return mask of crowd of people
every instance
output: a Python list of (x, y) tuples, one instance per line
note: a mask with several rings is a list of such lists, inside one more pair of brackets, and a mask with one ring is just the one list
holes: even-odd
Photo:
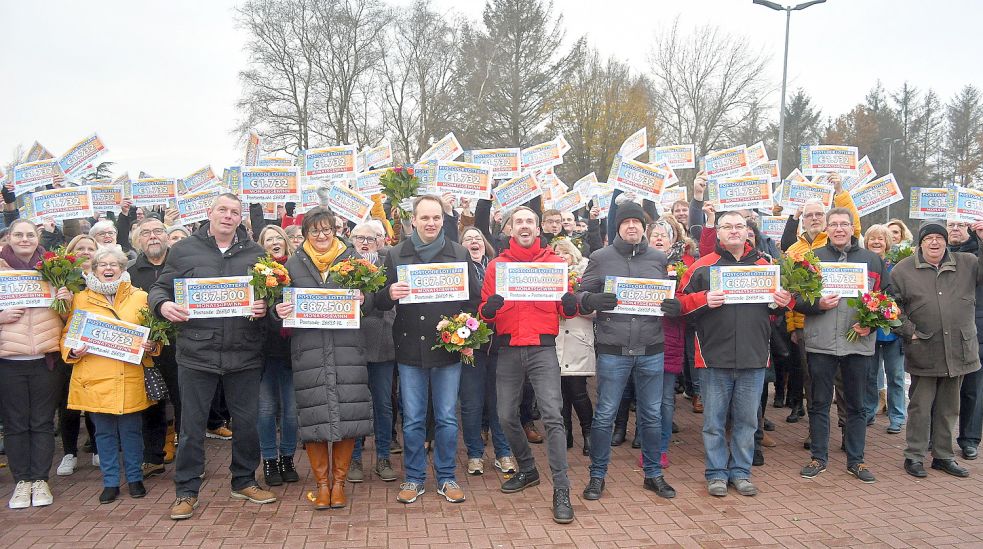
[[(199, 506), (208, 438), (231, 439), (231, 497), (262, 505), (278, 500), (271, 487), (300, 481), (294, 462), (299, 445), (307, 455), (314, 483), (309, 499), (316, 510), (346, 507), (346, 483), (401, 480), (396, 500), (410, 505), (425, 494), (431, 459), (436, 493), (455, 504), (469, 497), (456, 479), (459, 430), (467, 452), (467, 475), (484, 475), (486, 445), (492, 448), (494, 467), (503, 473), (502, 493), (515, 493), (542, 482), (530, 444), (544, 443), (553, 486), (552, 517), (560, 524), (575, 520), (567, 455), (577, 439), (591, 464), (580, 495), (589, 501), (603, 498), (612, 447), (626, 442), (631, 409), (635, 412), (633, 447), (640, 449), (641, 486), (665, 499), (677, 496), (667, 477), (677, 397), (689, 398), (694, 412), (703, 414), (706, 489), (711, 496), (757, 495), (751, 468), (763, 464), (772, 424), (764, 417), (772, 384), (775, 406), (789, 409), (788, 422), (809, 421), (808, 459), (799, 472), (808, 480), (826, 471), (834, 401), (849, 475), (869, 484), (876, 480), (864, 457), (866, 434), (883, 408), (889, 434), (907, 433), (902, 469), (923, 478), (926, 465), (959, 478), (970, 475), (955, 459), (953, 435), (964, 459), (975, 460), (983, 428), (980, 363), (983, 222), (923, 221), (914, 235), (900, 220), (863, 229), (855, 205), (834, 174), (834, 205), (810, 201), (789, 217), (779, 243), (761, 232), (756, 210), (719, 211), (705, 200), (706, 177), (696, 176), (692, 201), (663, 206), (616, 191), (608, 212), (592, 206), (572, 213), (542, 208), (540, 197), (503, 215), (488, 201), (426, 195), (415, 198), (408, 222), (390, 223), (379, 194), (370, 220), (351, 224), (321, 205), (297, 216), (293, 204), (279, 206), (277, 220), (266, 220), (259, 205), (245, 206), (236, 195), (220, 194), (197, 227), (179, 226), (173, 211), (137, 208), (124, 201), (116, 218), (36, 223), (17, 217), (12, 194), (4, 189), (6, 227), (0, 235), (0, 269), (32, 270), (47, 249), (62, 245), (81, 258), (86, 288), (75, 293), (60, 287), (54, 297), (68, 304), (67, 316), (45, 307), (0, 310), (0, 407), (4, 447), (14, 483), (10, 509), (50, 505), (56, 429), (64, 450), (55, 475), (72, 475), (86, 446), (104, 478), (99, 503), (117, 501), (124, 478), (130, 498), (148, 494), (143, 481), (173, 464), (176, 497), (167, 515), (188, 520)], [(384, 269), (386, 281), (380, 291), (360, 293), (361, 320), (359, 329), (284, 328), (292, 303), (256, 300), (249, 317), (195, 318), (174, 297), (177, 278), (241, 276), (266, 255), (286, 266), (293, 288), (340, 288), (328, 271), (340, 261), (361, 257)], [(901, 309), (901, 326), (891, 331), (864, 328), (847, 300), (831, 293), (811, 303), (784, 289), (773, 292), (773, 303), (733, 303), (710, 282), (715, 267), (769, 265), (783, 254), (798, 257), (811, 250), (820, 260), (866, 264), (867, 288), (894, 295)], [(179, 327), (171, 346), (147, 342), (141, 366), (98, 355), (65, 337), (73, 315), (88, 311), (137, 324), (143, 308)], [(516, 301), (499, 294), (498, 267), (505, 263), (567, 263), (573, 283), (558, 301)], [(397, 275), (404, 265), (467, 263), (467, 300), (429, 302), (407, 300), (411, 287)], [(437, 322), (463, 312), (474, 313), (494, 329), (492, 341), (475, 351), (473, 366), (435, 344)], [(661, 302), (662, 316), (616, 312), (619, 300), (605, 283), (613, 277), (676, 280), (676, 295)], [(155, 402), (146, 395), (144, 367), (160, 370), (169, 397)], [(913, 256), (893, 263), (889, 253), (908, 241)], [(91, 442), (78, 444), (83, 423)], [(369, 469), (364, 451), (376, 452)]]

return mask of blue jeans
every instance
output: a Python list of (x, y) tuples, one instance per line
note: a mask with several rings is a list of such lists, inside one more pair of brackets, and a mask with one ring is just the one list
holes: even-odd
[(662, 434), (660, 452), (665, 453), (669, 451), (672, 435), (672, 426), (674, 414), (676, 393), (675, 388), (677, 374), (664, 373), (664, 377), (661, 410)]
[[(369, 362), (367, 366), (368, 370), (368, 385), (372, 397), (374, 434), (377, 459), (389, 459), (393, 427), (392, 387), (395, 362)], [(361, 461), (365, 437), (357, 437), (351, 460)]]
[(434, 452), (434, 464), (438, 487), (449, 481), (455, 481), (456, 454), (458, 431), (456, 412), (462, 366), (459, 362), (449, 366), (426, 368), (399, 363), (398, 368), (401, 387), (400, 395), (403, 412), (404, 462), (406, 481), (421, 484), (426, 480), (427, 459), (424, 444), (426, 437), (426, 423), (428, 403), (432, 398), (435, 427)]
[[(701, 373), (701, 390), (704, 406), (703, 438), (706, 464), (704, 477), (708, 480), (734, 480), (750, 478), (754, 446), (754, 435), (757, 428), (761, 393), (766, 372), (764, 368), (738, 369), (707, 367)], [(729, 418), (731, 427), (730, 448), (727, 443), (725, 429)]]
[(119, 415), (100, 413), (89, 413), (95, 426), (98, 451), (104, 487), (120, 487), (119, 449), (122, 445), (125, 474), (127, 483), (142, 482), (143, 476), (141, 467), (143, 458), (142, 411)]
[(901, 339), (898, 338), (892, 341), (877, 341), (874, 358), (868, 364), (865, 384), (864, 405), (867, 421), (873, 419), (876, 414), (878, 401), (878, 395), (877, 390), (881, 385), (878, 381), (882, 374), (886, 383), (887, 393), (887, 413), (890, 425), (901, 427), (905, 422), (906, 416), (904, 360)]
[[(298, 420), (292, 370), (286, 357), (266, 358), (260, 382), (258, 409), (258, 433), (262, 459), (276, 459), (280, 456), (292, 457), (296, 450), (298, 426)], [(280, 442), (278, 449), (277, 442), (277, 422), (279, 418)]]
[(605, 478), (610, 459), (613, 426), (629, 376), (634, 375), (636, 394), (636, 412), (639, 434), (641, 438), (644, 476), (650, 478), (661, 476), (660, 449), (662, 438), (662, 421), (661, 410), (663, 398), (664, 372), (664, 353), (642, 356), (622, 356), (599, 353), (597, 360), (598, 395), (591, 429), (590, 474), (591, 478)]
[(497, 412), (496, 377), (498, 353), (488, 354), (481, 350), (475, 353), (475, 366), (462, 366), (460, 385), (461, 423), (468, 458), (482, 458), (485, 446), (481, 434), (483, 419), (487, 410), (490, 434), (496, 458), (500, 458), (513, 455), (501, 426)]

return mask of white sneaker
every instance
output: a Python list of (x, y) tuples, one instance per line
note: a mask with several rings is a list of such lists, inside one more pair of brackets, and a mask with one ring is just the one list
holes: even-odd
[(19, 509), (31, 507), (31, 490), (32, 484), (28, 481), (19, 481), (16, 486), (8, 505), (12, 509)]
[(100, 459), (98, 454), (93, 454), (92, 457), (92, 464), (95, 468), (100, 466)]
[(68, 476), (73, 474), (77, 465), (77, 459), (75, 455), (71, 454), (66, 454), (61, 461), (57, 468), (56, 473), (60, 476)]
[(480, 458), (469, 458), (467, 467), (469, 475), (483, 475), (483, 460)]
[(38, 507), (51, 505), (53, 502), (53, 497), (51, 493), (47, 482), (42, 480), (36, 480), (32, 485), (31, 490), (32, 506)]
[(517, 464), (513, 456), (505, 456), (495, 460), (495, 467), (505, 474), (514, 473), (517, 471)]

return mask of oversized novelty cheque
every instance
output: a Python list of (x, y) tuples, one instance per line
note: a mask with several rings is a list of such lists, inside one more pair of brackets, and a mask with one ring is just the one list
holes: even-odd
[(860, 216), (864, 216), (888, 206), (896, 202), (903, 200), (903, 196), (893, 174), (888, 174), (880, 178), (855, 188), (850, 192)]
[(766, 149), (762, 141), (760, 141), (746, 148), (749, 165), (751, 169), (767, 164), (769, 161)]
[(744, 209), (770, 208), (772, 203), (771, 185), (769, 176), (743, 176), (739, 177), (726, 177), (710, 181), (707, 186), (708, 199), (717, 211), (728, 211)]
[(820, 268), (823, 284), (822, 295), (837, 295), (841, 297), (857, 297), (867, 292), (867, 263), (837, 262), (820, 262)]
[(858, 148), (853, 146), (825, 145), (813, 145), (808, 147), (808, 168), (813, 174), (832, 172), (848, 175), (856, 175), (859, 161)]
[(358, 172), (390, 165), (393, 163), (393, 155), (391, 145), (388, 140), (385, 140), (377, 146), (360, 151), (357, 158)]
[(798, 210), (805, 204), (810, 201), (817, 200), (823, 204), (824, 210), (829, 210), (832, 206), (835, 193), (835, 189), (830, 185), (815, 183), (805, 180), (787, 180), (783, 184), (780, 204), (790, 212), (794, 212)]
[(277, 166), (252, 166), (242, 167), (239, 177), (239, 187), (230, 190), (241, 197), (245, 203), (279, 202), (298, 202), (301, 198), (299, 169), (295, 167)]
[(909, 218), (914, 219), (938, 219), (945, 218), (947, 213), (948, 199), (948, 188), (934, 188), (912, 187), (909, 199)]
[(353, 190), (365, 196), (370, 196), (381, 192), (382, 188), (381, 183), (381, 176), (388, 172), (390, 168), (380, 168), (359, 173), (354, 180)]
[(484, 149), (467, 151), (464, 156), (465, 162), (484, 165), (492, 167), (492, 175), (493, 179), (508, 180), (519, 176), (521, 172), (521, 149), (517, 148), (500, 148), (498, 149)]
[(56, 159), (47, 159), (16, 165), (13, 170), (13, 191), (15, 195), (19, 196), (23, 194), (45, 186), (53, 185), (62, 174)]
[(411, 294), (399, 300), (401, 304), (451, 301), (466, 301), (470, 298), (469, 293), (469, 279), (468, 264), (464, 262), (452, 263), (428, 263), (397, 266), (397, 273), (398, 281), (408, 283)]
[(522, 171), (541, 170), (563, 163), (562, 154), (559, 143), (556, 139), (531, 146), (521, 150), (521, 167)]
[(573, 212), (587, 206), (590, 200), (590, 197), (578, 190), (572, 190), (555, 198), (553, 202), (553, 208), (564, 213)]
[(174, 281), (174, 302), (188, 311), (190, 318), (242, 317), (252, 315), (253, 289), (250, 276), (199, 278), (179, 278)]
[(43, 280), (39, 271), (33, 270), (5, 270), (0, 272), (0, 310), (5, 310), (13, 307), (44, 308), (49, 307), (53, 300), (53, 293), (49, 284)]
[(619, 314), (632, 314), (648, 316), (663, 316), (661, 305), (663, 300), (671, 298), (675, 295), (676, 281), (672, 280), (605, 276), (604, 293), (612, 293), (616, 295), (618, 304), (610, 313)]
[(539, 262), (508, 262), (496, 262), (496, 284), (495, 293), (510, 301), (559, 301), (569, 288), (568, 265), (564, 262), (547, 263)]
[(90, 186), (62, 188), (35, 192), (29, 195), (29, 200), (25, 202), (25, 216), (38, 221), (45, 219), (60, 221), (94, 217), (92, 196)]
[(491, 166), (449, 161), (447, 162), (438, 162), (435, 184), (438, 194), (450, 193), (458, 197), (467, 197), (473, 199), (490, 199), (490, 193), (493, 180)]
[(539, 186), (533, 173), (527, 172), (520, 176), (499, 184), (492, 192), (503, 211), (510, 211), (516, 207), (526, 203), (534, 198), (543, 194), (543, 190)]
[(366, 221), (369, 216), (374, 202), (369, 198), (348, 188), (343, 181), (336, 181), (330, 188), (327, 194), (327, 205), (336, 214), (354, 223), (360, 223)]
[(742, 146), (709, 152), (704, 158), (704, 163), (707, 179), (713, 179), (741, 176), (749, 172), (751, 168), (750, 161), (746, 148), (743, 144)]
[(688, 202), (687, 189), (685, 186), (677, 186), (668, 189), (664, 189), (661, 195), (661, 204), (665, 209), (670, 209), (675, 202), (680, 201)]
[(756, 166), (751, 171), (751, 175), (760, 176), (767, 176), (772, 184), (781, 182), (781, 179), (777, 160), (772, 160)]
[(651, 164), (666, 163), (674, 169), (694, 169), (696, 165), (695, 144), (688, 144), (686, 145), (674, 145), (649, 148), (649, 161)]
[(218, 187), (214, 187), (194, 192), (180, 195), (176, 200), (179, 224), (184, 225), (206, 220), (207, 218), (207, 212), (215, 198), (219, 196), (225, 190)]
[(66, 331), (64, 345), (70, 348), (78, 348), (85, 344), (91, 354), (110, 358), (133, 364), (141, 364), (144, 352), (143, 346), (149, 336), (150, 328), (82, 310), (75, 310), (72, 315), (72, 319)]
[(971, 223), (983, 219), (983, 191), (957, 186), (952, 186), (948, 188), (947, 199), (947, 208), (946, 219), (951, 221)]
[(96, 212), (104, 212), (111, 211), (115, 213), (120, 213), (120, 207), (123, 197), (123, 184), (90, 184), (92, 198), (93, 210)]
[(858, 163), (857, 169), (855, 175), (847, 175), (843, 177), (842, 184), (842, 188), (848, 192), (859, 186), (871, 181), (877, 175), (868, 157), (864, 156)]
[(774, 293), (781, 289), (780, 280), (780, 267), (776, 265), (755, 265), (753, 266), (717, 266), (711, 267), (710, 276), (710, 291), (722, 290), (725, 297), (725, 303), (772, 303), (774, 299)]
[(615, 181), (608, 181), (614, 184), (615, 188), (634, 193), (640, 197), (658, 203), (663, 189), (671, 177), (668, 167), (664, 163), (665, 168), (628, 159), (621, 159)]
[(82, 175), (87, 171), (94, 170), (92, 166), (93, 161), (107, 152), (107, 149), (97, 134), (93, 134), (74, 145), (58, 159), (58, 163), (61, 170), (67, 178), (73, 178)]
[(145, 207), (159, 205), (170, 205), (175, 201), (177, 194), (175, 179), (157, 178), (141, 178), (124, 185), (124, 194), (131, 202), (133, 206), (140, 207)]
[(336, 179), (354, 177), (356, 166), (356, 151), (354, 145), (341, 145), (328, 147), (304, 150), (302, 174), (310, 181), (324, 181)]
[(186, 192), (195, 192), (204, 189), (210, 185), (217, 184), (219, 181), (211, 167), (212, 166), (206, 166), (189, 175), (182, 180), (178, 180), (178, 191), (183, 193)]
[(54, 155), (36, 140), (35, 140), (28, 152), (25, 158), (24, 162), (29, 163), (43, 160), (54, 159)]
[(453, 161), (463, 153), (463, 149), (452, 131), (443, 138), (432, 145), (428, 150), (423, 153), (419, 159), (421, 163), (426, 161), (433, 160), (440, 162)]
[(624, 159), (635, 159), (646, 151), (647, 145), (647, 129), (643, 127), (627, 138), (620, 147), (618, 154)]
[(338, 329), (359, 329), (361, 316), (358, 290), (344, 289), (309, 288), (298, 288), (288, 287), (283, 289), (283, 302), (294, 306), (293, 312), (283, 319), (283, 326), (290, 328)]
[(760, 216), (760, 232), (764, 235), (771, 238), (776, 242), (779, 242), (784, 232), (788, 219), (786, 216)]

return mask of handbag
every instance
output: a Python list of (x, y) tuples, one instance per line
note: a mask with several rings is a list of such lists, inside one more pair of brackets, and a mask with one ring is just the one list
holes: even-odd
[[(145, 391), (148, 400), (159, 401), (167, 400), (169, 396), (168, 390), (162, 374), (156, 366), (152, 366), (143, 368)], [(108, 308), (118, 320), (122, 320), (117, 313), (112, 308)]]

